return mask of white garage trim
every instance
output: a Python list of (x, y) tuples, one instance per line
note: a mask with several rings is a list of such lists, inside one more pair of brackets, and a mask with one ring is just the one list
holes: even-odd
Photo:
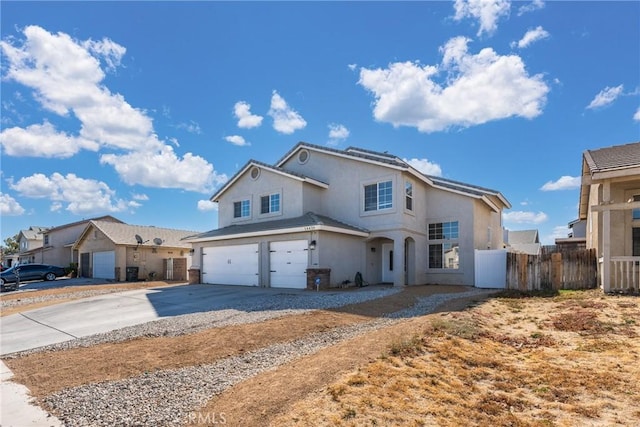
[(276, 288), (292, 288), (305, 289), (307, 277), (306, 272), (309, 258), (308, 251), (308, 240), (294, 240), (292, 241), (270, 242), (270, 286)]
[(106, 251), (102, 252), (93, 252), (93, 271), (92, 276), (93, 278), (110, 279), (115, 279), (115, 251)]
[(259, 286), (259, 251), (258, 244), (253, 244), (237, 245), (217, 247), (209, 247), (203, 248), (202, 274), (202, 279), (203, 283), (213, 284)]

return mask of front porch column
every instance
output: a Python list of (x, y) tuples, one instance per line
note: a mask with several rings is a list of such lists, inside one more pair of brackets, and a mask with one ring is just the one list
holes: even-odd
[(401, 287), (405, 285), (405, 272), (404, 268), (405, 262), (405, 237), (401, 234), (394, 237), (394, 260), (393, 283), (394, 287)]
[[(603, 258), (602, 273), (601, 279), (604, 292), (610, 292), (611, 282), (611, 210), (607, 209), (602, 212), (603, 229), (602, 227), (602, 254)], [(611, 196), (610, 185), (610, 181), (604, 181), (603, 188), (602, 199), (604, 203), (610, 203)]]

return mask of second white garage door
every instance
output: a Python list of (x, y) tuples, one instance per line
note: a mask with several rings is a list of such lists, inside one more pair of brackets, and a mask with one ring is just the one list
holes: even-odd
[(115, 279), (115, 251), (106, 251), (102, 252), (93, 252), (93, 272), (92, 274), (94, 278), (109, 279)]
[(294, 241), (270, 242), (270, 286), (276, 288), (297, 288), (302, 289), (306, 288), (306, 270), (308, 266), (308, 244), (307, 240), (296, 240)]
[(214, 284), (235, 285), (258, 286), (259, 280), (258, 244), (248, 244), (219, 247), (212, 247), (204, 248), (203, 253), (203, 263), (202, 267), (203, 275), (202, 279), (203, 283)]

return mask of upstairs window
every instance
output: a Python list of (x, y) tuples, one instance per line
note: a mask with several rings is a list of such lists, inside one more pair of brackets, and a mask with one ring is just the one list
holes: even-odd
[(276, 213), (280, 211), (280, 194), (276, 193), (277, 194), (273, 194), (266, 196), (261, 196), (261, 214)]
[(428, 264), (429, 268), (438, 269), (459, 269), (460, 264), (459, 255), (459, 225), (457, 220), (452, 222), (432, 223), (428, 224), (428, 237), (429, 241), (428, 250)]
[(387, 209), (391, 209), (393, 206), (393, 198), (392, 181), (386, 181), (364, 186), (364, 208), (365, 212)]
[(44, 245), (49, 245), (49, 235), (44, 235), (43, 241)]
[[(640, 220), (640, 209), (633, 209), (632, 212), (632, 219), (635, 220)], [(640, 201), (640, 195), (634, 195), (633, 197), (633, 201), (636, 202)]]
[(248, 218), (250, 215), (250, 200), (244, 200), (240, 201), (234, 202), (234, 218)]
[(405, 209), (411, 211), (413, 211), (413, 186), (411, 182), (407, 181), (405, 183)]

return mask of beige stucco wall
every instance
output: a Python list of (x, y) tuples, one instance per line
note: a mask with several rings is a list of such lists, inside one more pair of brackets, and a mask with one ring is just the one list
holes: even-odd
[[(222, 228), (234, 224), (240, 224), (298, 217), (304, 214), (302, 205), (303, 199), (303, 182), (273, 172), (262, 167), (259, 177), (253, 180), (248, 172), (242, 176), (219, 198), (218, 227)], [(280, 193), (280, 212), (276, 214), (260, 214), (260, 197), (274, 193)], [(251, 215), (247, 218), (234, 218), (234, 202), (249, 199), (251, 206)]]
[(72, 245), (80, 235), (86, 226), (85, 222), (74, 225), (58, 229), (45, 233), (45, 236), (48, 236), (48, 244), (44, 245), (44, 263), (66, 267), (73, 262), (78, 262), (77, 255), (71, 248)]

